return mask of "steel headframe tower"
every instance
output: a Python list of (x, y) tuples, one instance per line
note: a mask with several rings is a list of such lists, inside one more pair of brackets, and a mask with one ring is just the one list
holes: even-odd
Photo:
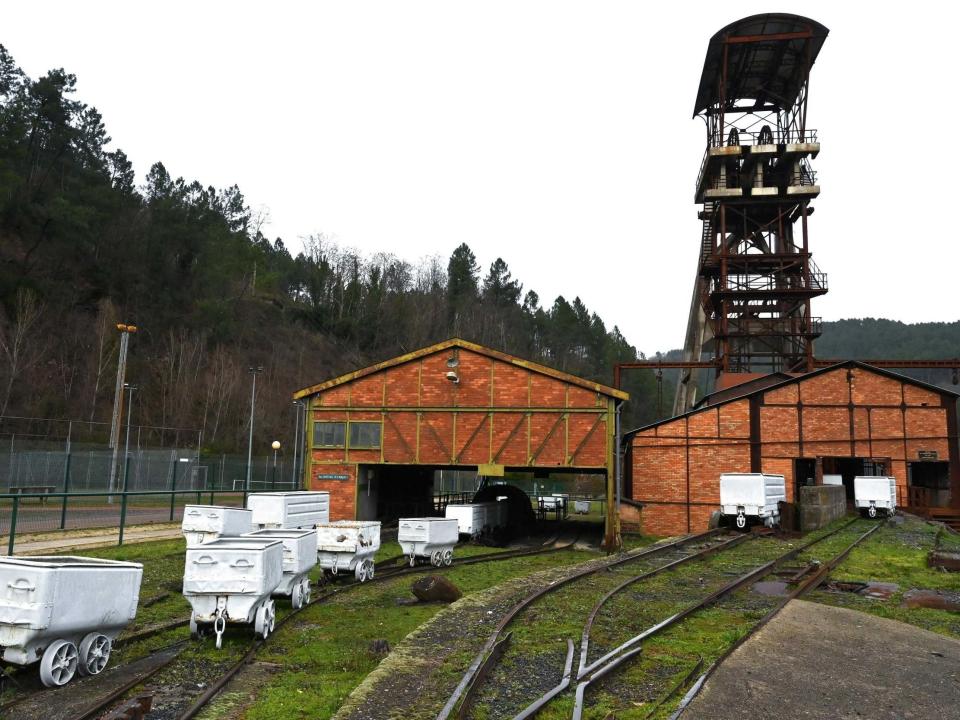
[[(810, 71), (829, 31), (813, 20), (790, 14), (762, 14), (742, 19), (720, 30), (709, 42), (694, 111), (706, 124), (707, 145), (696, 185), (695, 202), (701, 204), (702, 233), (697, 274), (690, 308), (683, 360), (696, 363), (713, 358), (718, 388), (737, 384), (732, 374), (766, 374), (772, 372), (806, 372), (814, 368), (813, 341), (820, 334), (821, 320), (811, 315), (811, 299), (827, 292), (826, 275), (815, 266), (809, 246), (808, 221), (819, 187), (810, 162), (820, 151), (816, 131), (806, 127)], [(695, 403), (697, 368), (691, 368), (678, 384), (673, 413), (683, 413)]]

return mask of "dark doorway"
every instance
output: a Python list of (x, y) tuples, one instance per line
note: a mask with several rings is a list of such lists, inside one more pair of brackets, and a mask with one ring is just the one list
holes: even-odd
[(909, 496), (909, 503), (911, 507), (949, 507), (951, 499), (949, 475), (949, 466), (948, 462), (931, 461), (907, 462), (907, 477)]
[(799, 458), (795, 460), (794, 476), (795, 480), (795, 502), (799, 503), (800, 499), (800, 489), (803, 487), (816, 484), (816, 459), (812, 458)]
[(888, 463), (886, 459), (850, 457), (822, 457), (823, 476), (836, 475), (841, 477), (848, 503), (852, 503), (854, 499), (854, 477), (859, 476), (883, 476), (887, 474)]

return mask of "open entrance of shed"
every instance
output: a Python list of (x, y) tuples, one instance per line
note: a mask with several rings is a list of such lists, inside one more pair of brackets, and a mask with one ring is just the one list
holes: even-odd
[(848, 505), (852, 505), (854, 501), (854, 478), (858, 476), (882, 476), (888, 474), (889, 462), (885, 459), (857, 457), (823, 457), (817, 459), (822, 467), (823, 484), (839, 484), (844, 487)]
[(907, 479), (910, 507), (924, 508), (951, 507), (951, 498), (949, 467), (949, 463), (944, 461), (914, 461), (907, 463)]
[(576, 522), (595, 525), (602, 534), (607, 509), (606, 474), (602, 471), (580, 471), (563, 468), (561, 472), (544, 469), (505, 469), (503, 477), (489, 477), (479, 474), (477, 466), (402, 465), (367, 464), (358, 466), (356, 507), (358, 519), (389, 521), (402, 517), (444, 516), (447, 504), (493, 501), (499, 500), (511, 504), (509, 514), (511, 529), (514, 534), (530, 534), (558, 520)]

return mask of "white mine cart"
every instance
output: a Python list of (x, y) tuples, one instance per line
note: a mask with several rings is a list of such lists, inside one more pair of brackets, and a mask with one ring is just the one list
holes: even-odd
[(574, 500), (574, 509), (576, 514), (589, 514), (591, 504), (589, 500)]
[(398, 529), (398, 540), (403, 554), (409, 557), (410, 567), (416, 565), (419, 559), (429, 560), (433, 566), (451, 565), (453, 557), (453, 550), (459, 538), (458, 521), (452, 518), (400, 518)]
[(83, 675), (97, 675), (107, 666), (114, 639), (136, 616), (143, 570), (142, 564), (93, 558), (60, 556), (36, 556), (32, 557), (0, 557), (0, 660), (17, 665), (27, 665), (39, 660), (40, 681), (47, 687), (61, 686), (69, 682), (78, 671)]
[(317, 565), (317, 532), (313, 530), (294, 530), (269, 528), (251, 532), (245, 536), (258, 539), (279, 540), (283, 545), (282, 577), (280, 583), (273, 592), (274, 596), (290, 596), (292, 608), (298, 609), (309, 603), (311, 594), (309, 572)]
[(374, 556), (381, 546), (380, 535), (381, 523), (377, 521), (353, 521), (344, 520), (317, 525), (318, 545), (318, 563), (328, 575), (335, 576), (341, 573), (353, 573), (360, 583), (374, 578), (375, 571)]
[(211, 625), (216, 636), (216, 645), (219, 649), (226, 624), (253, 624), (256, 633), (265, 639), (272, 632), (275, 622), (275, 605), (271, 596), (279, 585), (283, 575), (283, 543), (277, 540), (243, 537), (239, 538), (223, 538), (197, 547), (187, 548), (182, 592), (193, 609), (190, 621), (191, 636), (198, 638), (202, 627)]
[(759, 521), (767, 527), (772, 527), (779, 523), (779, 501), (785, 501), (785, 481), (783, 475), (755, 473), (725, 473), (720, 475), (720, 495), (721, 513), (728, 517), (735, 517), (736, 527), (742, 530), (746, 528), (750, 520)]
[(248, 497), (247, 506), (253, 513), (252, 519), (255, 529), (273, 528), (294, 529), (312, 529), (319, 523), (329, 523), (329, 493), (325, 491), (294, 491), (292, 492), (261, 492), (252, 494)]
[(188, 546), (194, 546), (224, 537), (238, 537), (253, 530), (252, 511), (242, 508), (207, 505), (185, 505), (182, 523), (182, 531)]
[(448, 504), (445, 510), (445, 519), (456, 519), (459, 534), (475, 538), (492, 529), (497, 518), (498, 513), (496, 507), (497, 503), (489, 502), (482, 502), (478, 503)]
[(823, 485), (835, 485), (842, 486), (843, 484), (842, 475), (838, 474), (823, 474)]
[(861, 514), (865, 514), (872, 518), (876, 517), (880, 510), (884, 516), (892, 515), (896, 508), (896, 482), (894, 477), (882, 476), (855, 476), (854, 481), (855, 506)]

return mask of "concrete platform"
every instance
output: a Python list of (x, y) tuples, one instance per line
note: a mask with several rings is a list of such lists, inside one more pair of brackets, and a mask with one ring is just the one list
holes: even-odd
[(728, 720), (732, 717), (852, 719), (920, 719), (960, 717), (960, 642), (910, 625), (854, 611), (803, 601), (793, 601), (769, 624), (737, 650), (717, 670), (681, 717), (702, 720)]

